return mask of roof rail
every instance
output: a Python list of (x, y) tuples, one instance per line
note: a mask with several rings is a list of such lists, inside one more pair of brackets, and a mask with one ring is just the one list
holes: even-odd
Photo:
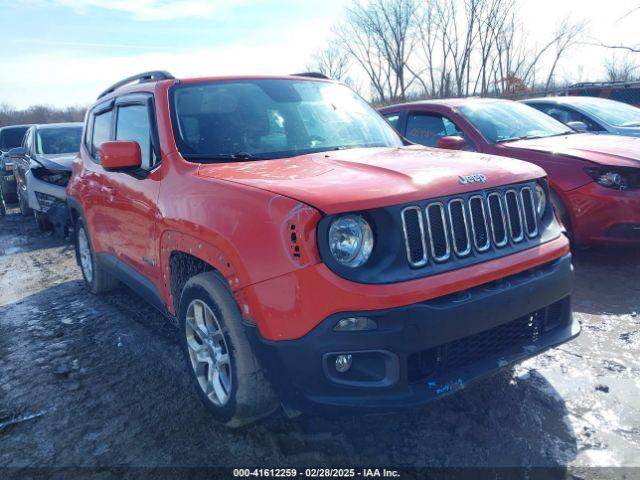
[(126, 78), (112, 85), (98, 96), (97, 99), (99, 99), (114, 91), (119, 88), (131, 83), (138, 81), (138, 83), (143, 83), (147, 82), (171, 79), (175, 79), (169, 72), (163, 71), (149, 71), (134, 75)]
[(321, 79), (325, 79), (329, 80), (330, 78), (324, 74), (319, 72), (304, 72), (300, 73), (295, 73), (290, 75), (293, 76), (297, 76), (304, 77)]

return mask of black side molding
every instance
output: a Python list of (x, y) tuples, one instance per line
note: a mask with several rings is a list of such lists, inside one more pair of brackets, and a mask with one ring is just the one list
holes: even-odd
[(131, 267), (117, 258), (113, 255), (108, 253), (96, 253), (96, 260), (114, 276), (124, 283), (161, 313), (166, 316), (167, 311), (159, 291), (151, 281)]

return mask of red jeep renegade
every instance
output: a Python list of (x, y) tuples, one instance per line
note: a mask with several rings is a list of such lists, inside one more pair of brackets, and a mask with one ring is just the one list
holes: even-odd
[(68, 187), (68, 200), (74, 222), (77, 259), (88, 287), (93, 293), (108, 291), (120, 280), (179, 325), (186, 359), (199, 396), (220, 422), (236, 427), (266, 415), (282, 403), (289, 414), (325, 410), (377, 412), (420, 405), (508, 365), (566, 341), (580, 332), (571, 314), (572, 270), (568, 242), (550, 207), (544, 171), (533, 164), (471, 153), (408, 146), (383, 119), (349, 88), (311, 73), (280, 77), (232, 77), (177, 80), (165, 72), (150, 72), (123, 80), (103, 93), (87, 114), (81, 150)]

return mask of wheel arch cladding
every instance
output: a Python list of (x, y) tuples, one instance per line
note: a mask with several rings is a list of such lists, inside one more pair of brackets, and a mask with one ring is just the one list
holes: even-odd
[(179, 312), (181, 295), (183, 289), (189, 279), (201, 273), (212, 271), (218, 273), (212, 266), (201, 259), (197, 257), (187, 253), (179, 251), (175, 251), (170, 254), (169, 263), (170, 274), (169, 283), (169, 287), (172, 303), (172, 308), (176, 314)]

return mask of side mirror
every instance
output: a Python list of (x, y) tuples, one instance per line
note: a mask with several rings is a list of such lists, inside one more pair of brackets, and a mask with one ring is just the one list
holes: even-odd
[(100, 162), (103, 168), (108, 171), (127, 171), (134, 170), (141, 167), (141, 150), (139, 144), (134, 141), (110, 141), (102, 144), (99, 149), (100, 153)]
[(588, 128), (587, 124), (581, 121), (571, 121), (573, 122), (568, 122), (567, 125), (568, 126), (575, 130), (579, 132), (587, 132)]
[(7, 156), (9, 157), (16, 158), (20, 158), (25, 156), (26, 154), (26, 149), (22, 147), (16, 147), (11, 149), (7, 152)]
[(446, 136), (440, 138), (438, 142), (438, 148), (445, 149), (458, 150), (462, 150), (467, 146), (466, 142), (463, 137), (457, 136)]

